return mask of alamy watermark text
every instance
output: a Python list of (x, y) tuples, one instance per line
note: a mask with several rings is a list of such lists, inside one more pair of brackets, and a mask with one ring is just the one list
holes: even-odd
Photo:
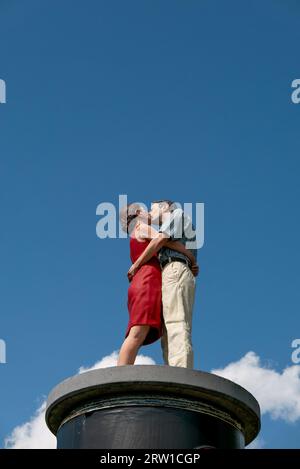
[(5, 104), (6, 102), (6, 84), (4, 80), (2, 79), (0, 79), (0, 104)]
[(5, 364), (6, 362), (6, 344), (4, 340), (2, 339), (0, 339), (0, 364)]

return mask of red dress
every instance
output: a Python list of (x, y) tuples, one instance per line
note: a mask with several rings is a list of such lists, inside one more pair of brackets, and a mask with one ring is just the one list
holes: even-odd
[[(125, 339), (129, 333), (131, 327), (135, 325), (151, 325), (150, 329), (142, 345), (146, 345), (154, 342), (162, 336), (162, 313), (161, 270), (157, 255), (154, 255), (148, 262), (141, 266), (133, 277), (128, 290), (128, 302), (129, 320), (125, 336)], [(132, 263), (136, 261), (149, 244), (149, 241), (138, 241), (135, 237), (130, 237), (130, 255)]]

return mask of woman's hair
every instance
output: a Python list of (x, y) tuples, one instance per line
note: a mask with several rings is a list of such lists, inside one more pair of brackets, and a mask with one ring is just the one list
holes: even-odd
[(120, 216), (119, 216), (122, 229), (127, 233), (131, 233), (134, 227), (134, 223), (131, 222), (138, 216), (137, 210), (141, 210), (141, 206), (137, 203), (131, 203), (123, 207), (120, 211)]

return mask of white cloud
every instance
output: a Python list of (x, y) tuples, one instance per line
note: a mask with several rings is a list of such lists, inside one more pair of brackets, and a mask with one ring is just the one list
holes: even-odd
[(286, 368), (280, 373), (268, 366), (263, 366), (258, 355), (251, 351), (238, 361), (231, 363), (224, 368), (212, 370), (213, 373), (233, 381), (239, 384), (253, 394), (260, 404), (262, 415), (267, 413), (274, 419), (281, 419), (287, 422), (294, 422), (300, 418), (300, 365), (294, 365)]
[[(37, 410), (33, 417), (27, 422), (16, 427), (9, 436), (5, 439), (4, 446), (8, 449), (56, 449), (56, 439), (46, 426), (45, 419), (46, 399)], [(118, 352), (114, 351), (111, 355), (103, 357), (102, 359), (89, 368), (81, 367), (78, 372), (81, 373), (95, 369), (109, 367), (117, 365)], [(154, 365), (155, 361), (150, 357), (143, 355), (138, 355), (134, 364), (143, 365), (141, 364), (150, 365)]]
[(5, 448), (14, 449), (55, 449), (56, 445), (56, 438), (48, 429), (45, 423), (45, 414), (46, 402), (45, 400), (37, 410), (34, 416), (27, 422), (15, 428), (12, 432), (10, 436), (5, 439)]
[[(222, 369), (213, 369), (212, 373), (222, 376), (239, 384), (249, 391), (255, 396), (259, 403), (261, 408), (262, 414), (268, 413), (273, 419), (281, 419), (287, 423), (294, 422), (300, 418), (300, 365), (294, 365), (286, 368), (280, 373), (268, 366), (262, 365), (259, 357), (253, 352), (249, 352), (239, 360), (231, 363)], [(27, 449), (34, 448), (32, 449), (55, 448), (56, 443), (55, 438), (46, 426), (44, 418), (46, 401), (38, 408), (34, 416), (27, 422), (15, 428), (10, 435), (5, 441), (5, 448), (11, 448), (18, 449), (22, 448)], [(83, 367), (79, 368), (78, 373), (83, 373), (90, 370), (114, 366), (117, 364), (118, 353), (115, 351), (110, 355), (106, 356), (89, 368)], [(150, 365), (155, 364), (152, 358), (142, 355), (137, 355), (136, 364), (143, 364)], [(264, 440), (259, 437), (247, 448), (262, 448), (265, 444)]]
[[(107, 356), (106, 356), (92, 366), (90, 367), (80, 367), (78, 371), (79, 374), (96, 369), (114, 366), (116, 366), (119, 353), (117, 351), (113, 351), (111, 355)], [(143, 355), (139, 355), (136, 357), (135, 364), (138, 365), (155, 365), (155, 361), (150, 357)]]
[(261, 449), (265, 447), (265, 442), (263, 438), (259, 437), (258, 437), (250, 443), (247, 447), (247, 449)]

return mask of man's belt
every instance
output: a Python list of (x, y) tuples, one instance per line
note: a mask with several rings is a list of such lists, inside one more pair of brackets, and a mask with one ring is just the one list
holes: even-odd
[(164, 267), (168, 264), (172, 262), (181, 262), (185, 264), (190, 268), (191, 268), (191, 264), (189, 260), (185, 259), (184, 259), (181, 257), (170, 256), (160, 264), (162, 268)]

